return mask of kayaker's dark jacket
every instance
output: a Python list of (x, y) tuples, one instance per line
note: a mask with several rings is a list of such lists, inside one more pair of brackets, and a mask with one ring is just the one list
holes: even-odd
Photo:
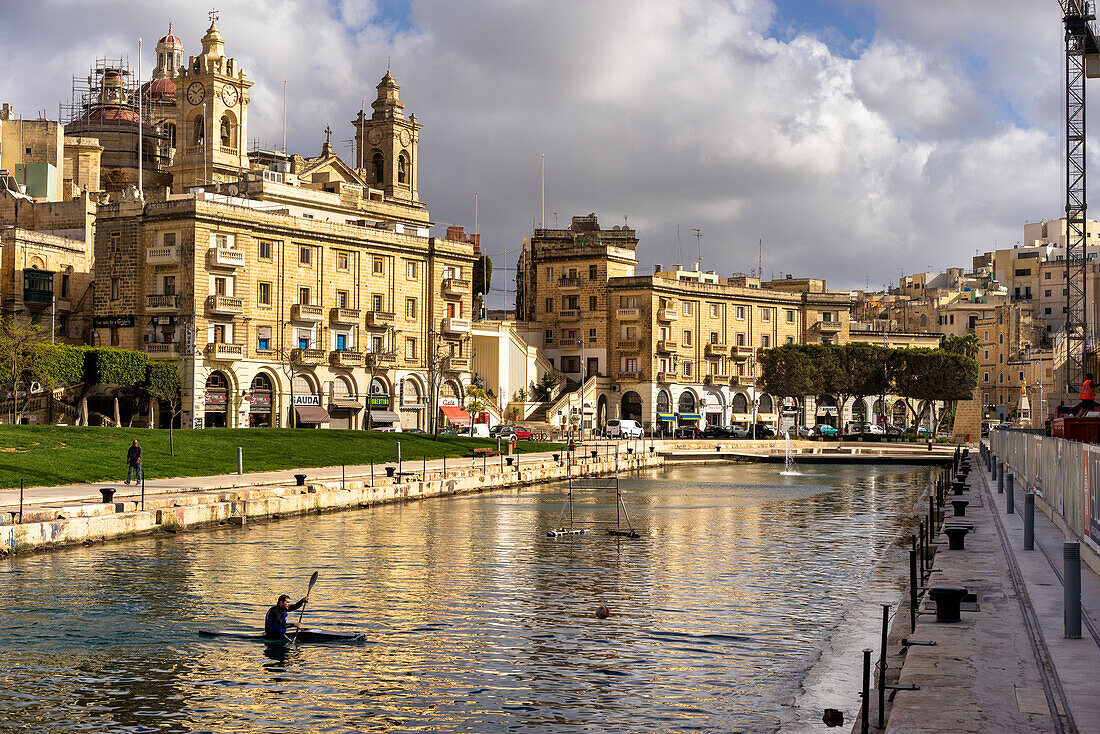
[(265, 621), (265, 638), (274, 639), (281, 639), (285, 637), (285, 632), (287, 628), (286, 616), (288, 611), (292, 611), (296, 610), (302, 606), (303, 600), (289, 606), (286, 611), (280, 609), (278, 605), (272, 606), (267, 613)]

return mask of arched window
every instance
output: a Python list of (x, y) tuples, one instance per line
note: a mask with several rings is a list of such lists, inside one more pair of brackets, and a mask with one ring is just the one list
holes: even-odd
[(665, 389), (658, 392), (656, 403), (656, 408), (657, 412), (666, 414), (670, 412), (670, 398), (669, 394)]
[(684, 391), (679, 397), (678, 402), (678, 413), (695, 413), (696, 406), (696, 402), (694, 394), (688, 391)]
[(343, 376), (337, 376), (333, 382), (333, 394), (337, 397), (355, 397), (355, 391), (349, 380)]
[(228, 382), (226, 376), (220, 372), (216, 371), (211, 373), (206, 382), (206, 387), (209, 389), (220, 389), (224, 390), (228, 388)]
[(640, 421), (642, 416), (642, 401), (640, 395), (636, 392), (630, 391), (623, 394), (621, 401), (621, 418), (624, 419)]
[(251, 388), (253, 391), (260, 390), (265, 390), (269, 391), (272, 390), (272, 383), (270, 379), (267, 375), (260, 373), (255, 376), (251, 384)]
[(398, 157), (398, 183), (406, 183), (407, 175), (406, 169), (407, 167), (407, 160), (406, 155), (403, 151)]
[(921, 327), (925, 327), (927, 326), (928, 320), (926, 315), (922, 314), (920, 317), (920, 325)]
[(371, 395), (388, 395), (388, 390), (384, 382), (380, 378), (376, 377), (371, 383), (370, 390)]
[(373, 181), (380, 184), (383, 183), (384, 167), (384, 159), (382, 153), (376, 150), (372, 153), (371, 162)]
[(205, 137), (205, 129), (204, 120), (202, 115), (198, 115), (193, 120), (193, 139), (195, 145), (203, 145)]
[(772, 397), (766, 394), (760, 396), (758, 408), (759, 413), (769, 414), (774, 412), (774, 403)]
[(233, 147), (233, 126), (228, 116), (224, 116), (220, 121), (219, 130), (221, 145), (225, 147)]
[(406, 379), (403, 385), (402, 404), (409, 405), (416, 405), (421, 403), (420, 388), (416, 381), (410, 379)]
[(732, 412), (742, 414), (749, 412), (748, 404), (746, 396), (742, 393), (736, 393), (732, 400)]

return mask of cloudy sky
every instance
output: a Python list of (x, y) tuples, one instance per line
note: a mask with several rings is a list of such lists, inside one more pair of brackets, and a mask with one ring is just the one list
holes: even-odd
[[(282, 81), (288, 79), (287, 137), (291, 150), (316, 156), (331, 124), (340, 153), (353, 160), (351, 120), (365, 96), (369, 105), (388, 59), (407, 109), (421, 120), (420, 191), (436, 223), (473, 226), (476, 191), (484, 245), (500, 268), (506, 250), (509, 264), (539, 218), (539, 156), (546, 155), (546, 226), (592, 211), (606, 227), (626, 221), (638, 230), (642, 267), (696, 260), (695, 228), (701, 229), (703, 267), (725, 274), (757, 268), (759, 238), (763, 238), (763, 273), (824, 276), (834, 288), (880, 287), (902, 273), (969, 264), (973, 254), (1020, 241), (1024, 221), (1057, 217), (1063, 206), (1062, 23), (1055, 0), (286, 0), (222, 0), (217, 5), (228, 54), (237, 57), (254, 83), (248, 137), (275, 144), (282, 136)], [(136, 55), (136, 38), (144, 37), (146, 71), (153, 65), (153, 46), (171, 19), (190, 56), (208, 24), (205, 4), (152, 0), (0, 0), (0, 43), (7, 61), (0, 97), (28, 117), (43, 109), (50, 118), (96, 56)]]

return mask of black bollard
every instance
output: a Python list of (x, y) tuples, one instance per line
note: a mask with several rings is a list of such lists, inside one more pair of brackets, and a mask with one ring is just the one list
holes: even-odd
[(911, 633), (915, 632), (915, 628), (918, 608), (918, 592), (917, 569), (917, 560), (915, 550), (909, 550), (910, 609)]
[(1024, 519), (1024, 535), (1023, 546), (1024, 550), (1034, 550), (1034, 524), (1035, 496), (1033, 492), (1025, 492)]
[(878, 667), (878, 729), (884, 729), (885, 723), (885, 696), (887, 663), (886, 658), (890, 604), (882, 604), (882, 621), (880, 647), (880, 653)]
[(1004, 466), (1003, 462), (998, 462), (995, 469), (995, 473), (997, 478), (997, 488), (998, 494), (1004, 494)]
[(871, 648), (863, 648), (863, 655), (862, 702), (863, 700), (861, 724), (861, 734), (868, 734), (869, 730), (869, 692), (870, 672)]
[(1014, 479), (1012, 474), (1008, 474), (1006, 478), (1006, 514), (1015, 514), (1014, 503)]
[(1070, 639), (1081, 639), (1081, 581), (1080, 558), (1080, 545), (1078, 541), (1066, 541), (1063, 546), (1064, 606), (1064, 616), (1065, 638)]
[(964, 540), (966, 535), (969, 531), (969, 528), (962, 526), (950, 526), (945, 529), (945, 533), (948, 537), (949, 544), (948, 547), (949, 550), (965, 550)]
[(937, 515), (933, 497), (929, 495), (929, 508), (930, 530), (930, 539), (934, 540), (936, 532), (936, 527)]
[(961, 621), (960, 609), (962, 600), (968, 593), (966, 588), (957, 586), (942, 586), (929, 589), (929, 597), (936, 602), (936, 622), (941, 623), (956, 623)]

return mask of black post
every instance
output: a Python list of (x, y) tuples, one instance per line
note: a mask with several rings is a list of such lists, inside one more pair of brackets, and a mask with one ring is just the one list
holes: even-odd
[(1014, 503), (1014, 474), (1009, 473), (1006, 478), (1006, 514), (1015, 514)]
[(1033, 492), (1025, 492), (1024, 519), (1024, 535), (1023, 546), (1024, 550), (1034, 550), (1034, 524), (1035, 496)]
[(442, 467), (443, 476), (442, 478), (446, 479), (446, 456), (444, 453), (443, 458), (443, 469)]
[(342, 463), (341, 468), (341, 487), (342, 491), (344, 489), (345, 481), (345, 467)]
[(370, 463), (370, 470), (371, 482), (373, 488), (374, 482), (374, 467), (373, 458)]
[(917, 616), (918, 596), (916, 562), (917, 564), (916, 553), (914, 550), (909, 550), (909, 557), (910, 583), (910, 602), (911, 634), (915, 632), (915, 628)]
[(868, 734), (869, 730), (869, 696), (870, 674), (870, 664), (872, 648), (863, 648), (863, 655), (862, 699), (863, 700), (861, 724), (861, 734)]
[(19, 522), (21, 525), (23, 518), (23, 508), (24, 486), (24, 482), (22, 476), (20, 479), (19, 512)]
[(936, 521), (937, 519), (934, 498), (929, 495), (929, 531), (930, 541), (934, 540), (936, 532)]
[(139, 463), (139, 469), (141, 476), (141, 510), (144, 511), (145, 482), (145, 467), (144, 463)]
[(884, 729), (885, 723), (885, 694), (887, 661), (886, 663), (889, 614), (890, 604), (882, 604), (882, 620), (880, 650), (878, 669), (878, 729)]

